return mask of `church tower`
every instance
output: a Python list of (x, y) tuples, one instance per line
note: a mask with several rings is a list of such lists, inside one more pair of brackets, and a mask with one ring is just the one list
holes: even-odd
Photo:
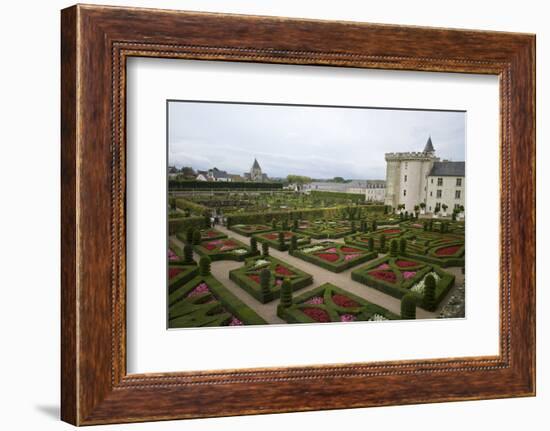
[(262, 182), (264, 178), (262, 172), (261, 168), (256, 158), (255, 159), (250, 171), (250, 177), (251, 181), (260, 182)]

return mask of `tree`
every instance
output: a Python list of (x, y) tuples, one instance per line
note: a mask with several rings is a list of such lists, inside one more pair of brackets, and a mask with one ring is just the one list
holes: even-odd
[(262, 293), (264, 297), (270, 297), (271, 295), (270, 282), (271, 284), (271, 273), (269, 269), (265, 268), (260, 272), (260, 284)]
[(293, 230), (296, 231), (299, 229), (299, 221), (298, 219), (294, 219), (293, 222)]
[(435, 296), (436, 286), (436, 282), (434, 277), (431, 274), (425, 277), (424, 284), (424, 289), (423, 304), (426, 309), (430, 311), (435, 310), (436, 306)]
[(275, 229), (277, 228), (277, 223), (276, 219), (273, 219), (272, 222), (272, 228)]
[(372, 230), (373, 232), (377, 230), (377, 224), (376, 220), (373, 220), (372, 223)]
[(408, 211), (405, 211), (405, 218), (404, 216), (405, 220), (408, 220), (409, 219), (409, 215)]
[(344, 183), (345, 181), (346, 180), (342, 177), (341, 177), (338, 176), (333, 178), (332, 182), (339, 183)]
[(197, 230), (194, 230), (192, 238), (192, 244), (195, 245), (199, 245), (201, 241), (201, 234), (200, 230), (196, 229)]
[(414, 208), (415, 218), (418, 219), (420, 208), (420, 206), (419, 205), (415, 205)]
[(296, 250), (298, 246), (298, 242), (296, 234), (291, 237), (290, 243), (290, 247), (292, 251)]
[(287, 308), (291, 306), (293, 301), (292, 296), (292, 288), (291, 283), (289, 278), (285, 278), (281, 286), (281, 296), (280, 294), (281, 299), (280, 303), (282, 307)]
[(279, 247), (280, 249), (284, 249), (285, 244), (284, 235), (284, 234), (281, 230), (278, 234), (278, 239)]
[(250, 243), (251, 253), (253, 254), (257, 254), (258, 250), (257, 244), (257, 240), (255, 237), (251, 237), (250, 239)]
[(193, 262), (193, 247), (190, 243), (186, 243), (184, 246), (183, 250), (184, 254), (184, 263), (188, 264), (192, 264)]
[(169, 201), (170, 208), (172, 211), (176, 211), (177, 208), (176, 203), (176, 199), (174, 198), (170, 198)]
[(381, 252), (385, 252), (386, 250), (386, 238), (385, 234), (381, 234), (379, 240), (380, 246), (380, 250)]
[(296, 184), (296, 185), (299, 191), (303, 186), (305, 184), (312, 183), (312, 179), (310, 177), (297, 175), (288, 175), (287, 178), (287, 182), (290, 184)]
[(194, 170), (190, 167), (182, 167), (181, 172), (182, 176), (185, 178), (190, 179), (194, 179), (196, 178), (196, 174)]
[(351, 223), (351, 229), (352, 233), (355, 233), (356, 231), (355, 221), (352, 220)]
[(390, 246), (390, 255), (395, 257), (396, 256), (398, 255), (398, 243), (395, 239), (391, 241)]
[(286, 219), (284, 219), (282, 225), (282, 229), (285, 231), (287, 231), (289, 226), (288, 225), (288, 220)]
[(374, 241), (373, 237), (369, 237), (368, 240), (368, 248), (370, 251), (374, 251)]
[(199, 272), (201, 276), (206, 276), (210, 275), (211, 271), (211, 259), (207, 256), (202, 256), (199, 261)]
[(269, 246), (266, 242), (262, 243), (262, 255), (265, 257), (269, 256)]
[(444, 202), (441, 207), (442, 207), (444, 213), (446, 213), (446, 212), (448, 208), (448, 204), (447, 206)]
[(424, 221), (423, 226), (423, 230), (426, 231), (428, 230), (428, 222), (426, 221)]
[(426, 208), (426, 204), (423, 202), (422, 201), (419, 205), (422, 210), (424, 210)]
[(401, 302), (401, 315), (402, 319), (416, 319), (416, 299), (414, 295), (409, 292), (402, 297)]
[(194, 228), (190, 227), (186, 230), (186, 243), (192, 244), (193, 242), (193, 238)]
[(399, 244), (399, 250), (401, 255), (405, 255), (406, 253), (407, 244), (407, 240), (405, 238), (401, 238)]

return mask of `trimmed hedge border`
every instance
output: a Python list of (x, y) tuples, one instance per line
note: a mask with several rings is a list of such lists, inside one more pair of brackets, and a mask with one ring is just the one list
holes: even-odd
[[(286, 308), (279, 304), (277, 308), (277, 315), (288, 323), (294, 324), (303, 323), (320, 323), (303, 313), (302, 308), (318, 308), (327, 312), (330, 317), (331, 321), (326, 323), (338, 322), (342, 321), (340, 316), (344, 314), (350, 314), (354, 316), (356, 321), (368, 321), (376, 314), (383, 316), (388, 320), (399, 320), (400, 316), (393, 313), (388, 310), (340, 288), (330, 283), (325, 283), (317, 288), (300, 295), (293, 299), (293, 304)], [(360, 307), (344, 307), (337, 304), (332, 299), (335, 294), (344, 296), (358, 303)], [(323, 304), (305, 304), (309, 300), (318, 296), (323, 297)]]
[(185, 217), (174, 219), (169, 219), (168, 222), (169, 234), (172, 235), (176, 234), (178, 232), (185, 232), (189, 228), (198, 229), (202, 229), (207, 228), (206, 223), (205, 217), (201, 216), (192, 216), (190, 217)]
[[(270, 232), (274, 230), (271, 226), (266, 225), (262, 224), (240, 224), (236, 225), (230, 225), (229, 229), (241, 235), (248, 237), (250, 237), (257, 234)], [(252, 231), (245, 230), (240, 226), (254, 226), (264, 228), (265, 226), (265, 229), (263, 229)]]
[[(270, 283), (271, 291), (269, 295), (265, 295), (260, 284), (255, 282), (248, 277), (247, 272), (252, 270), (251, 265), (259, 258), (248, 258), (243, 267), (230, 271), (229, 276), (231, 280), (257, 300), (262, 303), (266, 303), (280, 297), (281, 286), (275, 284), (274, 270), (277, 265), (281, 265), (292, 271), (297, 276), (291, 279), (291, 286), (293, 291), (303, 288), (313, 283), (313, 277), (301, 270), (285, 262), (271, 256), (263, 257), (260, 258), (270, 262), (269, 266), (260, 267), (259, 269), (267, 268), (270, 269), (272, 283)], [(278, 278), (284, 279), (283, 275)]]
[[(377, 289), (400, 300), (406, 294), (411, 293), (416, 296), (418, 306), (423, 308), (422, 300), (424, 296), (411, 291), (410, 288), (425, 277), (430, 272), (435, 272), (441, 277), (436, 286), (435, 304), (436, 308), (453, 286), (455, 281), (455, 276), (442, 270), (438, 265), (431, 265), (422, 261), (415, 261), (421, 268), (416, 270), (418, 274), (414, 277), (399, 283), (389, 283), (367, 274), (367, 272), (374, 270), (380, 265), (386, 263), (393, 269), (397, 267), (392, 262), (399, 260), (410, 260), (409, 256), (403, 256), (399, 255), (395, 257), (385, 256), (353, 271), (351, 275), (352, 279), (366, 285)], [(398, 268), (400, 270), (415, 269), (415, 267), (411, 268)]]
[(168, 291), (170, 295), (173, 292), (181, 286), (189, 281), (193, 278), (198, 275), (198, 267), (195, 263), (191, 264), (175, 263), (170, 263), (168, 268), (181, 268), (185, 270), (173, 278), (168, 280)]
[[(285, 239), (283, 248), (279, 243), (278, 238), (273, 240), (261, 236), (270, 233), (274, 233), (278, 234), (280, 231), (272, 231), (270, 232), (266, 232), (253, 235), (254, 239), (255, 237), (259, 243), (267, 243), (271, 247), (279, 251), (288, 251), (291, 239)], [(309, 236), (297, 233), (290, 231), (281, 231), (283, 232), (288, 232), (297, 237), (298, 244), (300, 245), (310, 244), (311, 240)]]
[[(212, 276), (198, 276), (191, 279), (169, 295), (169, 317), (168, 324), (169, 328), (186, 327), (215, 326), (227, 326), (222, 324), (227, 322), (230, 317), (227, 313), (223, 313), (217, 318), (214, 316), (206, 321), (204, 325), (187, 326), (177, 325), (178, 319), (181, 321), (186, 321), (185, 317), (203, 307), (207, 308), (206, 315), (210, 312), (219, 310), (220, 304), (227, 311), (237, 318), (245, 325), (259, 325), (268, 324), (265, 320), (228, 290), (225, 286)], [(199, 296), (191, 303), (186, 297), (187, 294), (202, 282), (206, 283), (211, 293), (203, 294)], [(217, 303), (204, 303), (213, 295)], [(176, 313), (176, 309), (181, 314), (177, 317), (171, 318), (170, 316)]]
[[(347, 244), (343, 244), (327, 241), (324, 242), (310, 245), (309, 246), (301, 247), (294, 251), (290, 252), (291, 255), (333, 272), (338, 273), (355, 266), (373, 259), (377, 257), (378, 253), (374, 251), (370, 251), (363, 247), (353, 246), (366, 254), (350, 261), (343, 261), (337, 264), (326, 261), (312, 254), (308, 254), (301, 251), (302, 249), (306, 249), (313, 246), (322, 246), (328, 249), (333, 247), (338, 249), (349, 246)], [(346, 255), (343, 253), (337, 253), (340, 255)], [(324, 250), (319, 250), (321, 254)]]
[[(203, 241), (207, 241), (227, 238), (227, 235), (222, 232), (217, 230), (213, 228), (208, 228), (210, 229), (202, 229), (200, 230), (201, 236), (201, 242)], [(185, 243), (187, 239), (186, 237), (187, 233), (188, 232), (186, 232), (181, 231), (176, 233), (176, 237), (182, 242)], [(215, 233), (215, 235), (210, 237), (206, 236), (205, 236), (207, 232), (211, 232)]]

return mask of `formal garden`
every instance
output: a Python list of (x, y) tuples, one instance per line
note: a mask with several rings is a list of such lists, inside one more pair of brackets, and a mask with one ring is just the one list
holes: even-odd
[(364, 201), (364, 196), (345, 193), (321, 192), (302, 193), (265, 187), (255, 190), (191, 189), (182, 184), (178, 191), (171, 191), (168, 214), (168, 261), (167, 265), (168, 327), (173, 328), (212, 326), (241, 326), (262, 324), (350, 322), (374, 322), (400, 319), (437, 318), (442, 307), (447, 303), (456, 284), (464, 285), (464, 221), (449, 217), (429, 218)]

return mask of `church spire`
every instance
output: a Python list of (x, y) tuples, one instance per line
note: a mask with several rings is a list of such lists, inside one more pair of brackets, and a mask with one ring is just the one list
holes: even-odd
[(435, 151), (435, 150), (432, 143), (431, 136), (431, 134), (428, 139), (424, 149), (423, 152), (426, 153), (434, 153)]
[(253, 169), (261, 169), (259, 164), (256, 158), (255, 157), (254, 162), (252, 168)]

